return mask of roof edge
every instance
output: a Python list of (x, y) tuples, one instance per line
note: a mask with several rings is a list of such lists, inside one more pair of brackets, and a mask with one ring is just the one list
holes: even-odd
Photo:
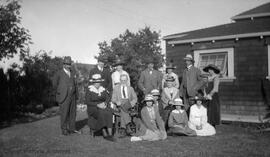
[(199, 42), (210, 41), (223, 40), (232, 39), (237, 38), (235, 39), (244, 38), (250, 37), (265, 36), (270, 36), (270, 31), (266, 31), (268, 32), (261, 32), (251, 33), (239, 34), (223, 36), (216, 36), (204, 38), (192, 39), (183, 40), (169, 41), (168, 44), (177, 44), (192, 43)]
[(255, 14), (244, 15), (236, 16), (232, 17), (231, 20), (235, 20), (246, 19), (250, 18), (263, 17), (270, 16), (270, 13), (257, 13)]

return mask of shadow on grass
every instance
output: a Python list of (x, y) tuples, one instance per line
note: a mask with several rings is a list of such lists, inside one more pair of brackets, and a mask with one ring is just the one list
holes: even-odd
[(76, 130), (80, 130), (87, 125), (88, 121), (87, 117), (86, 119), (83, 119), (75, 122), (77, 123), (75, 124), (76, 126)]

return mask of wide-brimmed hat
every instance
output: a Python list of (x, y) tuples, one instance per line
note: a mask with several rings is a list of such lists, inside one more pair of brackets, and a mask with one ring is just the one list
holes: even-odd
[(100, 74), (93, 74), (91, 78), (89, 80), (90, 83), (100, 83), (105, 81), (104, 78), (103, 80)]
[(166, 82), (174, 82), (175, 80), (176, 79), (172, 76), (167, 76), (166, 78)]
[(125, 65), (125, 62), (123, 60), (117, 59), (113, 65), (115, 67), (119, 65), (123, 65), (121, 66)]
[(220, 72), (219, 68), (213, 64), (210, 64), (202, 69), (204, 70), (202, 71), (209, 72), (209, 69), (211, 69), (217, 74), (221, 73)]
[(154, 89), (150, 92), (152, 96), (160, 96), (160, 93), (158, 89)]
[(187, 54), (184, 58), (184, 60), (188, 60), (194, 62), (194, 60), (191, 54)]
[(65, 56), (63, 60), (63, 64), (71, 65), (72, 63), (71, 57), (69, 56)]
[(144, 99), (144, 102), (151, 101), (155, 102), (154, 101), (154, 99), (152, 95), (151, 94), (147, 94)]
[(172, 63), (170, 63), (166, 65), (166, 69), (176, 69), (176, 65), (175, 67)]
[(181, 98), (177, 98), (174, 100), (174, 104), (172, 105), (177, 106), (185, 106), (183, 103), (182, 99)]

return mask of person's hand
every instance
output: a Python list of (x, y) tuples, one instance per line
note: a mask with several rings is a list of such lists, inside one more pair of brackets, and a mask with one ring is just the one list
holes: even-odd
[(209, 94), (208, 94), (205, 96), (207, 100), (212, 100), (212, 96)]
[(97, 104), (98, 109), (99, 108), (104, 109), (106, 108), (106, 104), (104, 102)]
[(169, 100), (168, 103), (168, 105), (173, 105), (173, 101), (171, 100)]
[(197, 130), (201, 130), (202, 129), (202, 125), (197, 125), (196, 128)]

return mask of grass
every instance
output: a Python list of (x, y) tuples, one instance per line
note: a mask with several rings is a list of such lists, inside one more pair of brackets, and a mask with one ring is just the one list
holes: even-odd
[(185, 157), (196, 156), (211, 156), (215, 157), (222, 156), (236, 157), (241, 156), (245, 157), (249, 156), (253, 157), (258, 156), (270, 156), (270, 151), (269, 147), (270, 143), (270, 133), (266, 132), (262, 133), (253, 131), (252, 129), (246, 128), (236, 125), (221, 125), (217, 127), (217, 135), (210, 137), (175, 137), (169, 136), (167, 140), (152, 142), (145, 141), (132, 143), (129, 138), (119, 139), (115, 143), (104, 140), (102, 137), (97, 137), (93, 138), (88, 135), (88, 128), (85, 124), (86, 113), (80, 113), (78, 116), (78, 126), (84, 133), (80, 135), (76, 134), (69, 136), (62, 136), (59, 127), (59, 117), (54, 117), (30, 123), (20, 124), (0, 130), (0, 156), (51, 156), (55, 157), (60, 156), (76, 156), (80, 157), (92, 156), (97, 157), (108, 156), (112, 157), (116, 156), (133, 157), (148, 156), (146, 157), (177, 156)]

